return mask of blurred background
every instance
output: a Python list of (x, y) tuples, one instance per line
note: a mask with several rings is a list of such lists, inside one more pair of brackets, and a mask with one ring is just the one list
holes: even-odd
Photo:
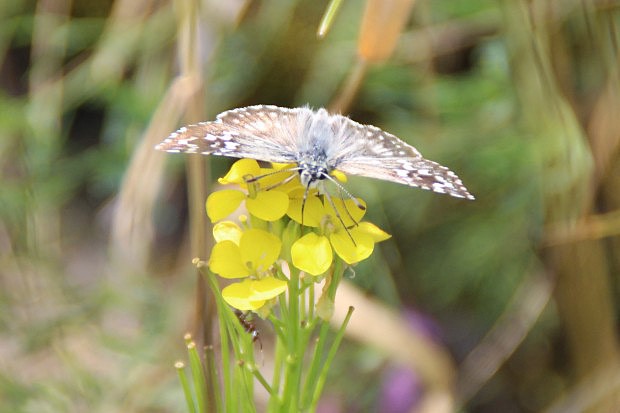
[(320, 409), (324, 412), (620, 412), (620, 375), (617, 338), (620, 261), (620, 119), (619, 32), (620, 3), (612, 0), (345, 0), (322, 36), (316, 35), (330, 2), (326, 0), (115, 0), (5, 0), (0, 3), (0, 410), (4, 412), (179, 412), (186, 410), (173, 362), (186, 356), (182, 336), (208, 320), (209, 304), (190, 260), (193, 256), (208, 257), (209, 230), (204, 211), (205, 196), (232, 160), (158, 154), (152, 147), (183, 123), (212, 119), (223, 110), (253, 104), (325, 107), (391, 132), (457, 173), (477, 199), (472, 202), (384, 182), (352, 178), (346, 188), (368, 203), (368, 218), (394, 236), (351, 272), (337, 306), (356, 305), (356, 317), (339, 352)]

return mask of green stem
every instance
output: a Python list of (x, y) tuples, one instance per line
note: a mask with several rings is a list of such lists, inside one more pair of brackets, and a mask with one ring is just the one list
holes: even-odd
[(289, 314), (288, 318), (289, 336), (289, 353), (295, 353), (298, 336), (299, 320), (299, 271), (295, 269), (291, 269), (291, 278), (289, 284), (289, 302), (288, 308)]
[(299, 401), (299, 397), (301, 370), (301, 364), (303, 357), (303, 351), (301, 358), (299, 351), (299, 330), (300, 326), (299, 317), (299, 271), (291, 267), (288, 293), (288, 318), (286, 323), (288, 332), (287, 339), (286, 353), (284, 374), (283, 407), (288, 411), (297, 411), (297, 405)]
[(211, 383), (213, 387), (213, 392), (216, 412), (222, 412), (223, 410), (221, 392), (217, 370), (217, 366), (215, 362), (215, 356), (214, 349), (212, 345), (208, 345), (205, 349), (205, 362), (209, 377), (209, 383)]
[(236, 374), (236, 380), (235, 380), (237, 391), (238, 400), (243, 405), (243, 409), (236, 411), (241, 411), (251, 413), (256, 413), (256, 407), (254, 402), (253, 385), (253, 376), (247, 368), (244, 361), (240, 361), (237, 363)]
[(227, 333), (228, 328), (224, 311), (229, 310), (223, 302), (217, 281), (213, 274), (206, 270), (204, 263), (199, 263), (199, 269), (206, 278), (213, 293), (215, 299), (219, 321), (220, 348), (222, 363), (222, 371), (224, 391), (224, 406), (227, 411), (233, 411), (233, 380), (230, 368), (230, 358), (228, 334)]
[(274, 396), (273, 390), (272, 388), (264, 377), (257, 368), (255, 364), (250, 365), (249, 363), (246, 368), (247, 368), (250, 373), (254, 376), (270, 395), (270, 398)]
[(334, 264), (334, 270), (332, 274), (332, 279), (327, 281), (331, 282), (328, 287), (328, 297), (333, 301), (335, 301), (335, 296), (337, 288), (343, 276), (346, 267), (341, 259), (337, 258)]
[(196, 413), (196, 408), (194, 402), (194, 398), (186, 375), (184, 369), (185, 365), (181, 362), (174, 363), (178, 373), (184, 393), (189, 413)]
[(338, 332), (330, 349), (318, 379), (317, 385), (315, 388), (310, 411), (315, 411), (318, 402), (324, 386), (330, 366), (336, 354), (338, 348), (344, 336), (346, 328), (354, 310), (354, 308), (350, 306), (344, 321), (338, 331)]
[(306, 321), (307, 319), (307, 312), (306, 293), (306, 289), (302, 288), (299, 295), (300, 311), (300, 321)]
[(326, 35), (329, 30), (338, 11), (342, 3), (342, 0), (332, 0), (329, 4), (321, 20), (319, 27), (317, 31), (317, 37), (322, 39)]
[(279, 395), (281, 380), (281, 378), (286, 356), (284, 337), (278, 336), (276, 339), (276, 344), (274, 358), (274, 370), (272, 382), (272, 397), (271, 397), (268, 405), (267, 412), (281, 412), (282, 402), (283, 402)]
[[(327, 338), (329, 331), (329, 326), (328, 322), (317, 317), (312, 319), (308, 327), (312, 331), (318, 323), (321, 327), (315, 344), (314, 351), (308, 371), (305, 378), (303, 393), (302, 405), (306, 410), (312, 402), (318, 385), (319, 372), (321, 371), (321, 365), (325, 359), (324, 355), (325, 347), (327, 344)], [(343, 263), (340, 259), (336, 259), (331, 277), (326, 280), (327, 284), (325, 293), (330, 300), (334, 300), (336, 290), (344, 271), (344, 267)]]
[(309, 287), (309, 296), (308, 303), (309, 301), (308, 312), (308, 319), (310, 323), (314, 319), (315, 315), (314, 311), (315, 303), (315, 291), (314, 284)]
[(329, 324), (324, 321), (321, 321), (321, 326), (318, 338), (316, 340), (313, 354), (309, 368), (305, 378), (302, 403), (301, 404), (304, 410), (309, 406), (312, 400), (318, 380), (317, 379), (320, 370), (320, 366), (323, 359), (323, 353), (329, 330)]
[(202, 364), (196, 348), (195, 343), (192, 342), (187, 346), (188, 350), (191, 373), (195, 391), (198, 410), (200, 413), (204, 413), (206, 410), (206, 398), (205, 398), (207, 389), (206, 384), (205, 376)]

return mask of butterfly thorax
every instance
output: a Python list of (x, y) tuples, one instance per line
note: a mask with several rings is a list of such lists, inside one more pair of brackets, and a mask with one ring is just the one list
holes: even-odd
[(335, 165), (332, 165), (333, 159), (333, 119), (323, 108), (313, 116), (307, 119), (303, 127), (298, 136), (298, 142), (299, 150), (297, 157), (301, 182), (304, 187), (312, 186), (313, 188), (320, 181), (327, 179), (330, 173), (335, 169)]
[(298, 154), (298, 164), (301, 184), (305, 187), (309, 186), (314, 187), (318, 182), (327, 178), (329, 174), (334, 168), (328, 164), (325, 152), (317, 148), (315, 148), (308, 152)]

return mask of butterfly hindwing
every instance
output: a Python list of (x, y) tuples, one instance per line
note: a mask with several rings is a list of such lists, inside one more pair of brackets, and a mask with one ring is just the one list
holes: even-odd
[(417, 149), (391, 134), (371, 125), (363, 125), (343, 117), (341, 136), (345, 136), (339, 158), (335, 163), (337, 169), (347, 174), (380, 179), (448, 194), (457, 197), (473, 199), (456, 174), (447, 168), (437, 163), (423, 158)]
[(338, 170), (346, 174), (385, 180), (442, 193), (461, 198), (475, 199), (467, 190), (456, 174), (449, 169), (435, 162), (420, 157), (416, 158), (371, 158), (357, 157), (342, 163), (338, 166)]

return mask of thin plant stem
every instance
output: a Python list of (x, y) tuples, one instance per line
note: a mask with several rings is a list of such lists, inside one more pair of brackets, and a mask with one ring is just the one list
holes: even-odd
[(269, 384), (265, 378), (256, 367), (253, 363), (251, 366), (249, 364), (247, 368), (252, 374), (271, 396), (274, 396), (273, 389), (270, 384)]
[(294, 351), (295, 349), (298, 337), (297, 336), (299, 321), (299, 271), (295, 269), (291, 269), (291, 276), (289, 284), (289, 298), (288, 303), (289, 317), (289, 332), (290, 334), (289, 351)]
[(191, 342), (187, 347), (188, 349), (190, 365), (190, 369), (195, 390), (198, 410), (201, 413), (206, 411), (206, 386), (205, 373), (198, 353), (194, 342)]
[[(304, 398), (302, 402), (302, 406), (307, 406), (311, 403), (318, 381), (321, 363), (324, 359), (323, 355), (329, 331), (329, 324), (324, 321), (321, 325), (318, 337), (315, 342), (315, 346), (311, 362), (306, 375), (303, 391)], [(332, 273), (331, 278), (327, 280), (328, 284), (326, 293), (332, 301), (334, 297), (336, 288), (344, 271), (344, 267), (340, 259), (336, 259)], [(319, 320), (313, 318), (313, 322), (308, 326), (313, 331), (315, 323)]]
[(253, 376), (248, 372), (244, 361), (239, 361), (235, 370), (236, 379), (235, 382), (239, 384), (237, 393), (238, 397), (237, 400), (243, 405), (243, 409), (241, 411), (250, 413), (252, 412), (256, 412), (255, 404), (253, 401)]
[(193, 396), (186, 374), (184, 370), (185, 364), (182, 362), (176, 362), (175, 365), (184, 393), (187, 405), (188, 411), (190, 413), (196, 413), (196, 409)]
[(338, 348), (344, 336), (346, 328), (354, 310), (355, 309), (350, 305), (346, 316), (333, 342), (323, 366), (323, 368), (319, 376), (315, 387), (311, 405), (310, 407), (310, 411), (315, 411), (329, 371), (329, 368), (336, 354)]
[(280, 340), (284, 341), (285, 339), (284, 330), (286, 326), (284, 324), (281, 320), (277, 318), (272, 314), (271, 313), (268, 317), (269, 321), (271, 321), (274, 327), (274, 331)]
[(282, 400), (279, 395), (282, 373), (283, 368), (285, 361), (286, 355), (284, 338), (281, 336), (276, 336), (276, 345), (274, 357), (274, 370), (272, 382), (272, 393), (267, 410), (269, 412), (277, 412), (281, 410)]
[(207, 345), (205, 348), (205, 359), (206, 369), (208, 373), (213, 390), (214, 400), (216, 412), (222, 412), (223, 410), (221, 391), (218, 377), (217, 366), (215, 362), (215, 354), (214, 349), (212, 345)]
[(342, 4), (342, 0), (331, 0), (322, 18), (317, 31), (317, 38), (324, 38), (327, 34), (332, 25), (334, 19)]
[[(198, 122), (204, 114), (204, 94), (199, 61), (195, 51), (200, 49), (199, 38), (197, 31), (200, 5), (198, 0), (177, 0), (176, 5), (178, 25), (178, 46), (181, 75), (197, 78), (201, 88), (196, 93), (192, 94), (186, 107), (185, 120), (190, 123)], [(209, 233), (210, 225), (204, 213), (203, 203), (207, 196), (208, 190), (209, 172), (205, 158), (200, 156), (188, 157), (186, 164), (188, 192), (190, 245), (193, 256), (199, 256), (209, 249), (207, 235)], [(200, 347), (213, 342), (211, 337), (213, 305), (207, 301), (207, 291), (203, 277), (197, 273), (196, 282), (194, 332), (194, 336)]]
[(300, 369), (301, 361), (299, 357), (298, 347), (299, 313), (299, 271), (291, 267), (288, 296), (288, 321), (287, 352), (285, 362), (285, 371), (283, 397), (283, 406), (290, 411), (297, 410), (299, 382), (301, 372)]
[(326, 323), (322, 323), (320, 330), (319, 335), (315, 341), (315, 345), (311, 363), (308, 369), (302, 393), (303, 393), (304, 397), (301, 404), (303, 406), (308, 406), (311, 402), (315, 387), (317, 382), (317, 378), (319, 374), (323, 351), (326, 341), (327, 335), (329, 331), (329, 325)]
[(314, 285), (311, 285), (308, 289), (308, 293), (309, 297), (308, 302), (309, 300), (308, 315), (308, 321), (309, 319), (311, 323), (313, 319), (314, 321), (315, 314), (314, 312), (315, 302)]
[(225, 315), (227, 318), (227, 324), (229, 327), (229, 333), (233, 339), (233, 347), (237, 361), (238, 369), (236, 370), (238, 374), (238, 378), (237, 382), (241, 384), (241, 388), (245, 391), (246, 395), (241, 399), (247, 406), (242, 411), (255, 411), (254, 403), (252, 403), (254, 391), (254, 385), (252, 369), (255, 369), (254, 355), (254, 344), (250, 335), (246, 332), (244, 327), (239, 323), (236, 315), (228, 307)]
[(303, 288), (299, 296), (300, 310), (300, 320), (302, 321), (306, 321), (307, 319), (307, 312), (308, 314), (307, 307), (308, 303), (306, 301), (306, 288)]
[[(220, 317), (219, 329), (222, 365), (222, 374), (223, 378), (225, 407), (229, 412), (232, 404), (233, 383), (230, 368), (230, 361), (229, 344), (227, 330), (227, 326), (222, 322), (223, 317)], [(222, 304), (221, 294), (219, 294), (219, 287), (215, 278), (215, 276), (205, 269), (203, 263), (198, 262), (197, 264), (202, 275), (206, 277), (208, 283), (213, 293), (212, 295), (215, 299), (218, 314), (224, 314), (226, 307)]]

